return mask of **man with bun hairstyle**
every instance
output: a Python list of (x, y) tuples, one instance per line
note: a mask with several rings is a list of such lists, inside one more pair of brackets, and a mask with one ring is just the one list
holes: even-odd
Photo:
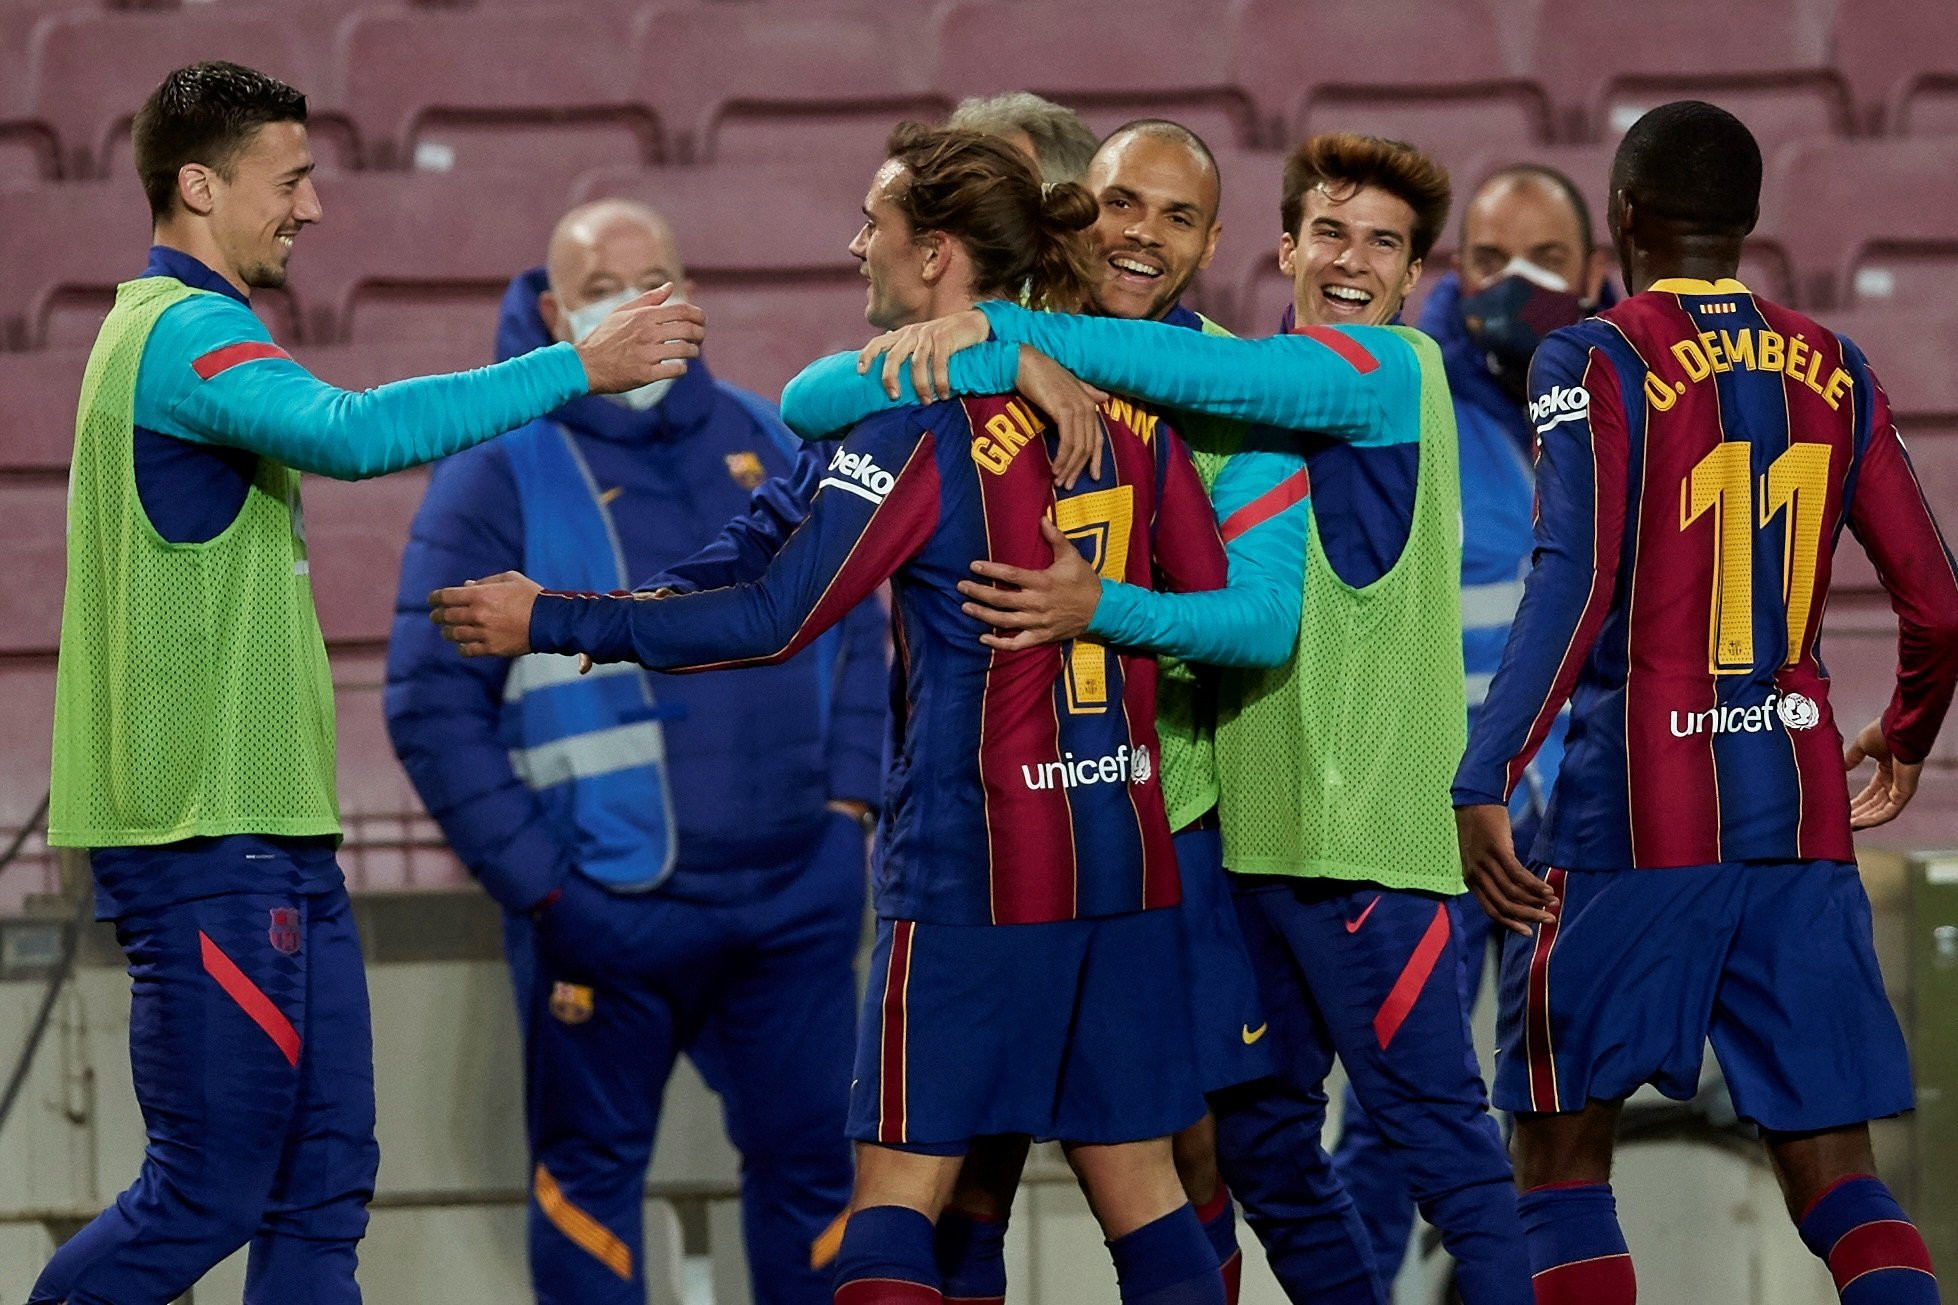
[[(1200, 590), (1224, 583), (1224, 551), (1186, 449), (1157, 415), (1115, 398), (1100, 407), (1103, 473), (1055, 488), (1053, 425), (1029, 398), (1003, 387), (990, 396), (903, 408), (860, 423), (842, 443), (809, 509), (758, 582), (664, 599), (554, 594), (515, 574), (433, 595), (436, 617), (468, 655), (576, 651), (679, 671), (788, 657), (886, 578), (892, 580), (903, 683), (879, 843), (878, 934), (861, 1024), (849, 1130), (859, 1143), (856, 1193), (835, 1264), (838, 1305), (907, 1305), (942, 1300), (932, 1229), (973, 1138), (1010, 1132), (1061, 1140), (1107, 1236), (1125, 1303), (1221, 1305), (1224, 1287), (1214, 1252), (1177, 1178), (1169, 1138), (1204, 1110), (1191, 1066), (1188, 993), (1174, 910), (1181, 898), (1156, 765), (1153, 661), (1097, 642), (1000, 654), (981, 645), (982, 624), (961, 612), (955, 586), (974, 556), (1040, 562), (1057, 546), (1085, 548), (1099, 569), (1134, 582)], [(1021, 294), (1036, 307), (1082, 303), (1088, 278), (1076, 234), (1095, 220), (1094, 202), (1077, 184), (1044, 187), (1017, 150), (973, 132), (899, 130), (865, 200), (865, 224), (850, 246), (869, 280), (867, 319), (889, 328)]]

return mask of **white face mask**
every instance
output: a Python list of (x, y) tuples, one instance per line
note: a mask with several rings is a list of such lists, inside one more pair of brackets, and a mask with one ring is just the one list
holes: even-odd
[[(565, 318), (573, 343), (581, 343), (613, 312), (640, 297), (645, 292), (634, 289), (627, 289), (607, 298), (590, 303), (566, 313)], [(649, 411), (662, 401), (678, 378), (670, 378), (655, 381), (632, 390), (604, 396), (615, 402), (639, 412)], [(688, 301), (676, 290), (667, 300), (667, 304), (682, 304)]]

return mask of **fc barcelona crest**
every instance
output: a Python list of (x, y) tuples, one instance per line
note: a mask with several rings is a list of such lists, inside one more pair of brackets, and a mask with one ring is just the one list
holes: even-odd
[(756, 454), (750, 450), (725, 455), (724, 460), (731, 478), (744, 489), (751, 490), (759, 486), (766, 477), (765, 468)]
[(588, 1022), (592, 1017), (594, 1009), (593, 990), (589, 987), (560, 981), (554, 983), (549, 1004), (550, 1014), (561, 1023), (572, 1025)]
[(271, 946), (282, 954), (290, 956), (299, 952), (301, 943), (300, 926), (300, 913), (297, 907), (270, 908), (268, 936)]

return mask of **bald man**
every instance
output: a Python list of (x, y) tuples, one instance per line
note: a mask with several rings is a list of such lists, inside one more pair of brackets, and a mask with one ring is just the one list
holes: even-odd
[[(1463, 211), (1458, 270), (1443, 277), (1424, 305), (1419, 327), (1440, 345), (1457, 419), (1463, 512), (1462, 615), (1469, 718), (1472, 725), (1493, 676), (1519, 602), (1533, 547), (1535, 437), (1527, 412), (1525, 389), (1530, 362), (1543, 336), (1617, 300), (1607, 277), (1609, 251), (1595, 246), (1588, 207), (1570, 179), (1547, 166), (1521, 165), (1503, 168), (1482, 182)], [(1393, 1281), (1408, 1246), (1415, 1208), (1402, 1164), (1349, 1090), (1334, 1165), (1360, 1210), (1382, 1278)], [(1558, 717), (1511, 799), (1511, 819), (1517, 847), (1526, 849), (1534, 839), (1561, 756), (1568, 712)], [(1478, 989), (1493, 934), (1493, 923), (1470, 895), (1453, 902), (1452, 918), (1466, 966), (1462, 984), (1470, 1001)]]
[[(532, 1191), (528, 1247), (539, 1302), (644, 1305), (641, 1195), (665, 1083), (681, 1051), (722, 1098), (730, 1139), (741, 1152), (744, 1229), (755, 1300), (765, 1305), (827, 1303), (828, 1285), (811, 1267), (811, 1246), (843, 1210), (853, 1176), (844, 1128), (854, 1029), (854, 960), (865, 895), (865, 824), (879, 787), (885, 692), (883, 622), (874, 602), (852, 613), (829, 639), (782, 666), (674, 677), (613, 665), (579, 677), (574, 658), (462, 659), (425, 618), (430, 590), (510, 569), (551, 576), (574, 588), (609, 592), (655, 576), (661, 586), (717, 585), (714, 556), (691, 563), (685, 577), (660, 577), (744, 511), (766, 514), (800, 464), (770, 405), (713, 377), (699, 358), (678, 379), (603, 399), (577, 400), (449, 465), (432, 479), (405, 553), (385, 701), (391, 737), (409, 775), (458, 856), (506, 911), (506, 943), (524, 1032)], [(655, 212), (608, 199), (572, 210), (557, 225), (544, 267), (517, 277), (505, 299), (497, 352), (507, 357), (550, 339), (578, 341), (645, 287), (668, 282), (691, 294), (674, 234)]]

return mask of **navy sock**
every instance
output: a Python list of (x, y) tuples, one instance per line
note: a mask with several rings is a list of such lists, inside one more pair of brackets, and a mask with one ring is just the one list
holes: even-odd
[(1193, 1206), (1187, 1204), (1107, 1244), (1116, 1269), (1122, 1305), (1225, 1305), (1224, 1286), (1216, 1255)]
[(1636, 1286), (1630, 1255), (1616, 1216), (1615, 1199), (1608, 1183), (1551, 1184), (1524, 1192), (1516, 1202), (1525, 1231), (1535, 1300), (1539, 1305), (1634, 1305)]
[(1807, 1247), (1827, 1264), (1844, 1305), (1936, 1305), (1939, 1295), (1928, 1251), (1921, 1236), (1884, 1184), (1872, 1175), (1845, 1178), (1824, 1191), (1798, 1220), (1799, 1233)]
[(1228, 1188), (1220, 1178), (1215, 1192), (1209, 1200), (1196, 1208), (1196, 1213), (1212, 1246), (1225, 1282), (1226, 1305), (1236, 1305), (1241, 1287), (1242, 1256), (1237, 1237), (1233, 1203)]
[(874, 1206), (851, 1212), (834, 1264), (834, 1305), (939, 1305), (942, 1299), (934, 1253), (933, 1223), (921, 1212), (898, 1206)]
[(1004, 1248), (1008, 1222), (948, 1209), (939, 1218), (936, 1231), (936, 1261), (942, 1277), (944, 1299), (976, 1305), (1002, 1305), (1007, 1283)]

